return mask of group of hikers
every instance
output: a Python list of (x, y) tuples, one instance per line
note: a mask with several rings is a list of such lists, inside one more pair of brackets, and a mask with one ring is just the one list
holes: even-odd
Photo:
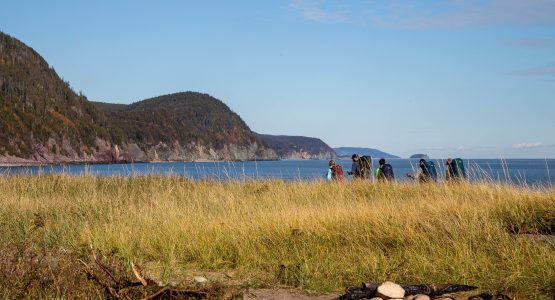
[[(356, 179), (370, 179), (372, 172), (372, 158), (367, 155), (361, 156), (353, 153), (351, 170), (346, 173)], [(423, 183), (437, 182), (438, 178), (438, 174), (434, 162), (430, 160), (419, 159), (419, 167), (414, 174), (408, 173), (405, 176)], [(459, 181), (466, 178), (466, 173), (462, 159), (458, 158), (448, 158), (446, 162), (446, 173), (445, 177), (446, 181)], [(394, 181), (395, 179), (393, 168), (384, 158), (381, 158), (374, 174), (375, 178), (379, 181)], [(341, 181), (345, 179), (342, 165), (336, 164), (335, 160), (330, 160), (327, 175), (327, 179)]]

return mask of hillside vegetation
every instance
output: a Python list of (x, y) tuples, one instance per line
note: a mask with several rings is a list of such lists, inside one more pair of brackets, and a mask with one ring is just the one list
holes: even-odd
[(185, 92), (161, 96), (137, 102), (127, 106), (124, 110), (116, 110), (110, 111), (111, 119), (121, 128), (126, 132), (128, 138), (144, 144), (154, 144), (160, 141), (170, 143), (177, 141), (184, 144), (192, 141), (198, 144), (213, 144), (216, 148), (220, 148), (227, 144), (246, 145), (258, 141), (245, 122), (225, 104), (221, 101), (206, 94), (191, 92)]
[(258, 138), (264, 142), (277, 153), (278, 156), (282, 159), (328, 159), (335, 158), (337, 155), (333, 149), (320, 139), (311, 137), (278, 135), (257, 134)]
[(287, 286), (320, 291), (340, 291), (346, 286), (359, 285), (361, 281), (391, 281), (408, 283), (460, 283), (479, 286), (482, 291), (503, 293), (519, 299), (552, 299), (555, 282), (555, 250), (553, 245), (540, 239), (541, 234), (553, 234), (555, 227), (555, 191), (551, 189), (532, 189), (488, 184), (428, 185), (351, 183), (333, 184), (321, 182), (243, 181), (222, 182), (206, 181), (194, 182), (183, 178), (167, 176), (128, 177), (108, 177), (49, 175), (45, 176), (1, 176), (2, 203), (0, 213), (0, 294), (7, 298), (35, 297), (52, 295), (70, 298), (102, 294), (102, 290), (83, 275), (81, 261), (88, 262), (92, 250), (109, 261), (117, 261), (128, 267), (132, 261), (145, 275), (163, 284), (187, 285), (195, 274), (205, 276), (210, 280), (240, 287)]
[(257, 138), (242, 119), (221, 101), (205, 94), (190, 92), (178, 93), (152, 98), (129, 105), (90, 102), (84, 95), (78, 95), (56, 73), (38, 53), (18, 40), (0, 32), (0, 125), (0, 163), (20, 163), (37, 162), (46, 163), (69, 162), (106, 162), (184, 160), (195, 160), (200, 159), (221, 160), (276, 159), (276, 154)]
[(74, 152), (81, 156), (80, 150), (88, 151), (87, 147), (94, 147), (95, 138), (98, 137), (114, 143), (120, 143), (120, 131), (116, 129), (107, 130), (107, 118), (82, 95), (78, 95), (72, 90), (67, 82), (63, 81), (41, 56), (31, 48), (11, 37), (0, 32), (0, 115), (0, 155), (5, 154), (20, 157), (31, 158), (39, 156), (49, 151), (55, 153), (70, 155)]
[[(274, 152), (266, 147), (265, 143), (257, 138), (244, 121), (225, 104), (221, 101), (209, 95), (195, 92), (182, 92), (151, 98), (128, 105), (102, 103), (94, 102), (96, 106), (107, 114), (110, 128), (120, 128), (125, 134), (124, 140), (137, 143), (141, 149), (149, 149), (163, 143), (164, 147), (158, 148), (158, 152), (163, 152), (164, 148), (175, 149), (175, 143), (185, 147), (185, 151), (198, 152), (196, 148), (203, 147), (210, 148), (223, 153), (221, 159), (273, 159), (277, 158)], [(232, 152), (244, 151), (243, 156)], [(235, 146), (236, 150), (230, 149)]]

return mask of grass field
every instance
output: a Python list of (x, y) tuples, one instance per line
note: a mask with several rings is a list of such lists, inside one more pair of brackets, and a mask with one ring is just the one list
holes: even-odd
[(69, 297), (94, 291), (94, 286), (88, 285), (76, 262), (85, 259), (93, 249), (99, 253), (119, 260), (128, 268), (132, 260), (144, 273), (162, 283), (183, 283), (190, 274), (226, 274), (222, 278), (243, 286), (289, 286), (321, 292), (338, 291), (361, 282), (390, 280), (405, 283), (461, 283), (479, 286), (482, 291), (505, 293), (519, 299), (552, 299), (555, 287), (555, 249), (553, 245), (533, 238), (533, 234), (553, 234), (555, 230), (555, 189), (526, 188), (487, 184), (432, 185), (351, 183), (333, 184), (322, 182), (244, 181), (231, 182), (195, 181), (170, 176), (112, 177), (42, 175), (38, 176), (0, 176), (0, 295), (7, 297), (32, 297), (36, 296)]

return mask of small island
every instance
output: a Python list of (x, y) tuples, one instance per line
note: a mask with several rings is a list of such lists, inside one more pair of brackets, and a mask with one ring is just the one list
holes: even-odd
[(423, 159), (428, 160), (430, 159), (428, 155), (426, 154), (414, 154), (410, 156), (410, 159)]

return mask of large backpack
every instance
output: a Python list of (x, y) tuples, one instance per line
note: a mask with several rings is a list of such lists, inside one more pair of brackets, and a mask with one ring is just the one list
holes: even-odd
[(437, 181), (437, 173), (435, 165), (433, 161), (426, 161), (425, 164), (426, 169), (428, 173), (428, 175), (433, 181)]
[(372, 160), (370, 156), (366, 155), (363, 156), (359, 158), (359, 168), (360, 176), (364, 178), (369, 178), (371, 169), (371, 164)]
[(452, 163), (453, 167), (454, 176), (455, 178), (459, 178), (466, 179), (467, 176), (463, 161), (461, 158), (455, 158)]
[(383, 176), (388, 180), (393, 180), (394, 178), (394, 174), (392, 166), (389, 164), (384, 164), (381, 168), (382, 176)]
[(332, 178), (338, 180), (343, 179), (344, 174), (342, 165), (336, 165), (332, 167)]

